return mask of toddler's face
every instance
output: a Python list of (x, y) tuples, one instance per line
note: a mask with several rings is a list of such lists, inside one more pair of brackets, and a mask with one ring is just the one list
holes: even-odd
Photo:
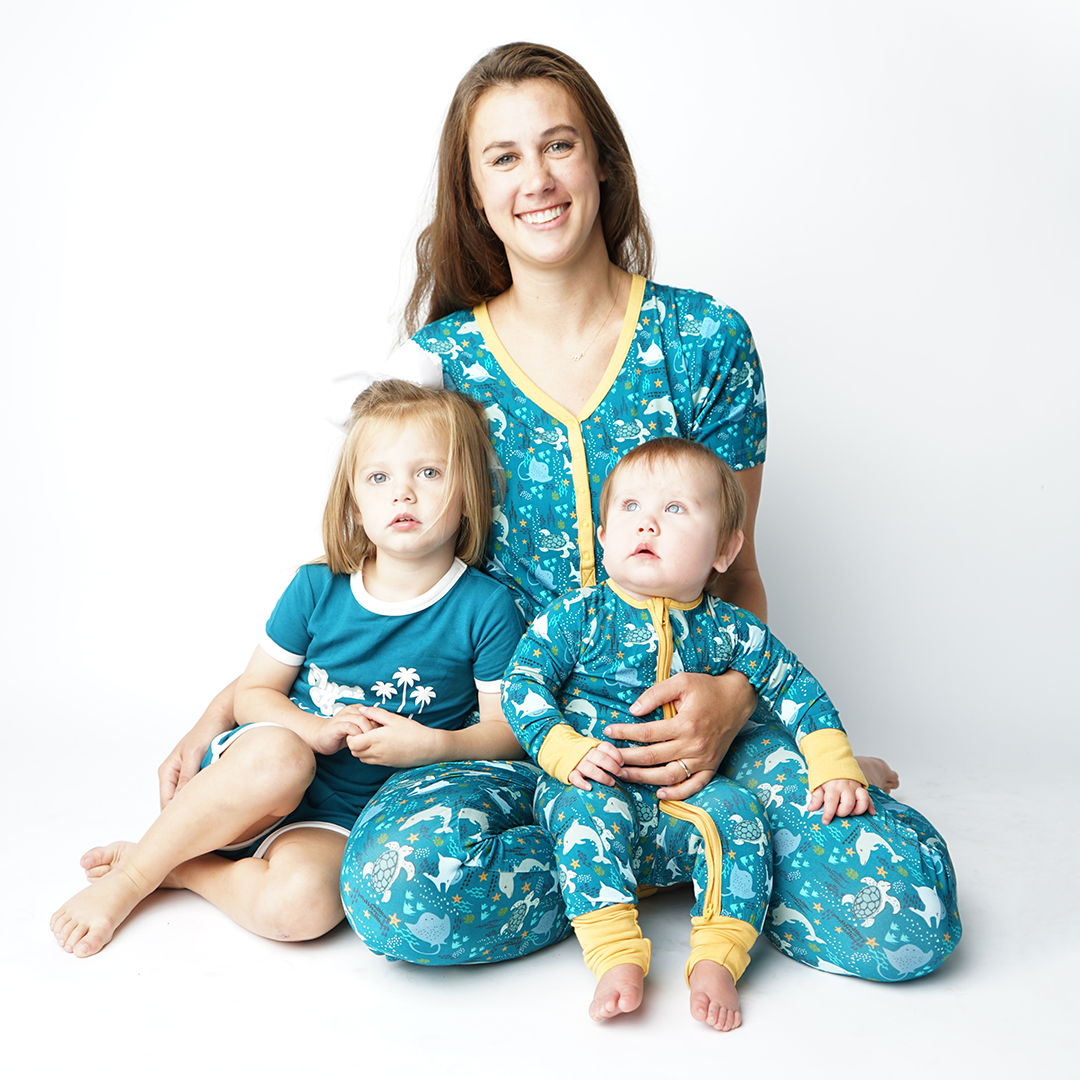
[(717, 555), (719, 524), (718, 495), (714, 479), (687, 461), (666, 467), (662, 475), (647, 466), (633, 465), (622, 469), (615, 479), (606, 516), (607, 524), (598, 528), (598, 537), (603, 548), (603, 563), (609, 578), (638, 599), (661, 596), (684, 602), (694, 601), (701, 592), (713, 568), (726, 569), (728, 562)]

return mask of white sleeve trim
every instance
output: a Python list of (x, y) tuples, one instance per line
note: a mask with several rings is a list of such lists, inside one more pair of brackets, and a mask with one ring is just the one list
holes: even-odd
[(279, 662), (291, 667), (300, 667), (304, 665), (305, 655), (292, 653), (284, 649), (271, 639), (268, 634), (264, 631), (259, 644), (268, 655)]
[(479, 693), (497, 694), (501, 695), (502, 685), (502, 679), (491, 681), (482, 681), (474, 678), (475, 685)]

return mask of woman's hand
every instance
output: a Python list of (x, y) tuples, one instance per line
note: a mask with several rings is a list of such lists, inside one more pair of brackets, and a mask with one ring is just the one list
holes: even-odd
[(218, 735), (236, 726), (233, 715), (233, 702), (237, 679), (215, 696), (198, 722), (179, 741), (158, 769), (160, 805), (162, 809), (200, 769), (202, 760), (211, 741)]
[(635, 725), (613, 724), (604, 728), (607, 738), (650, 744), (622, 749), (626, 779), (633, 782), (661, 785), (656, 795), (661, 799), (682, 800), (698, 792), (711, 780), (731, 742), (756, 707), (757, 695), (741, 673), (730, 670), (718, 676), (681, 673), (654, 685), (640, 696), (629, 711), (636, 715), (646, 714), (669, 701), (676, 705), (675, 717)]

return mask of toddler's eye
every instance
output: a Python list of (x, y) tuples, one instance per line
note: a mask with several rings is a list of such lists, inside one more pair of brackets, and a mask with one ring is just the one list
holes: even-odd
[(436, 479), (441, 475), (439, 470), (434, 467), (428, 467), (423, 469), (422, 469), (420, 474), (422, 478), (431, 480)]
[(370, 482), (377, 484), (385, 483), (389, 477), (384, 473), (378, 472), (372, 474), (369, 478)]
[(665, 506), (665, 511), (669, 513), (677, 514), (686, 513), (685, 508), (680, 504), (676, 503), (672, 503)]

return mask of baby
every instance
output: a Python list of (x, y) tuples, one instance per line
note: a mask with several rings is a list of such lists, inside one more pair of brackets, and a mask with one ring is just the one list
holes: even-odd
[(680, 671), (717, 675), (732, 667), (746, 675), (772, 717), (795, 737), (809, 770), (807, 811), (822, 810), (823, 819), (875, 811), (835, 709), (816, 680), (759, 620), (705, 592), (735, 559), (741, 547), (745, 498), (732, 470), (705, 445), (662, 437), (631, 450), (608, 476), (601, 493), (599, 538), (607, 581), (561, 597), (535, 620), (518, 647), (503, 686), (504, 711), (521, 744), (548, 775), (537, 788), (537, 817), (553, 836), (563, 899), (589, 966), (598, 980), (589, 1015), (598, 1021), (639, 1007), (651, 949), (637, 925), (637, 889), (694, 881), (695, 895), (687, 976), (692, 1016), (721, 1031), (741, 1024), (736, 983), (749, 962), (749, 950), (761, 930), (771, 889), (771, 845), (765, 816), (753, 794), (718, 775), (685, 801), (658, 800), (653, 787), (625, 782), (620, 748), (598, 737), (608, 723), (643, 723), (628, 711), (643, 689)]

